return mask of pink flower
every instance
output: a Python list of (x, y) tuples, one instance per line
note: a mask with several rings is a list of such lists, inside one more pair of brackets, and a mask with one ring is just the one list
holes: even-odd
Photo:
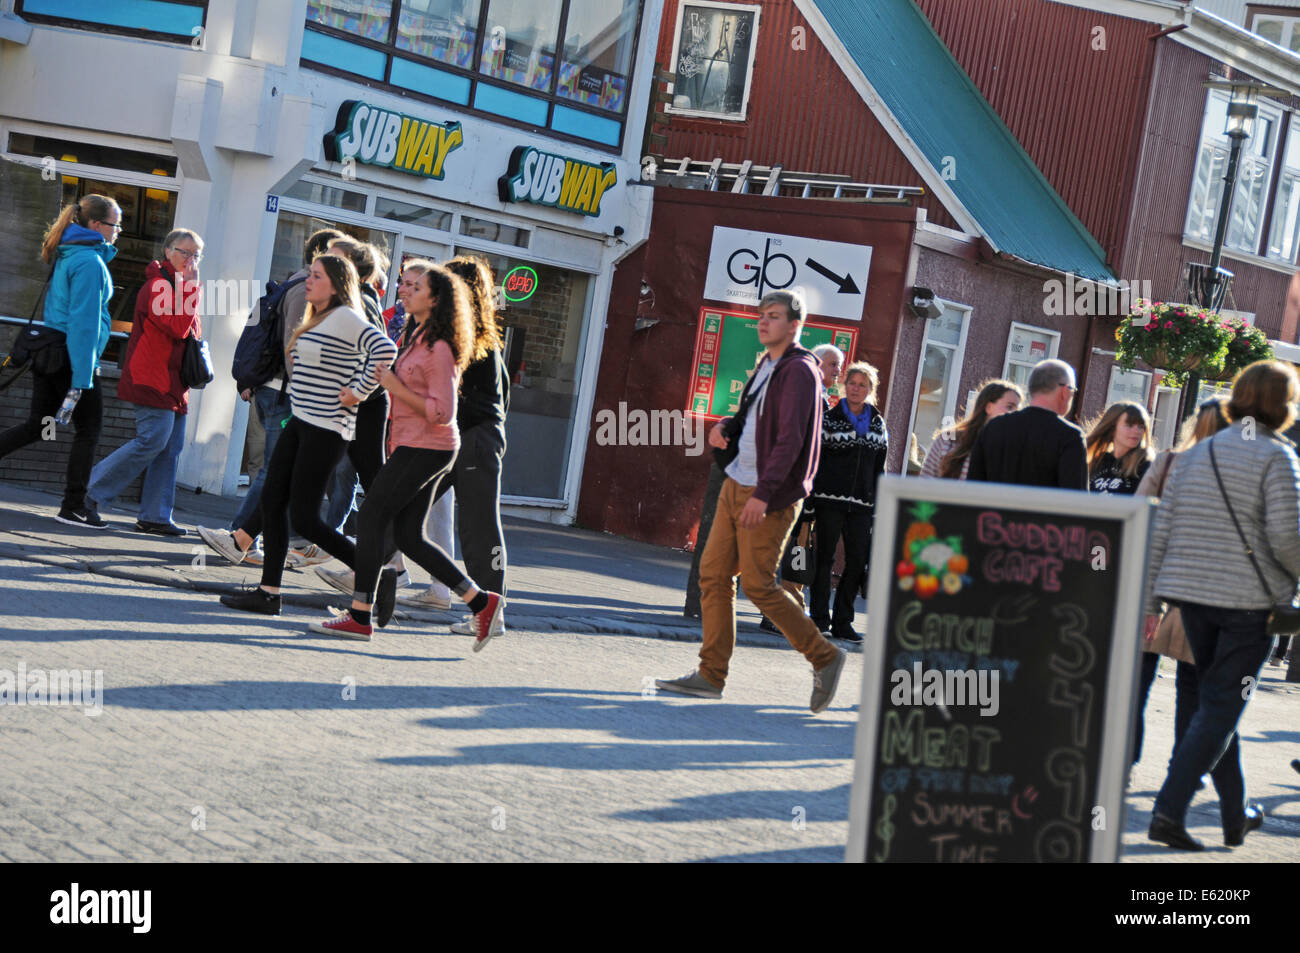
[(1143, 327), (1147, 331), (1151, 331), (1157, 329), (1158, 324), (1153, 320)]
[(1164, 329), (1171, 329), (1175, 326), (1172, 320), (1169, 320), (1164, 323)]

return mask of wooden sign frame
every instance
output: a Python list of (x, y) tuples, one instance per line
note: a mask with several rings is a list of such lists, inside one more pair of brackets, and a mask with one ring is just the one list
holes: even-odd
[[(1124, 797), (1130, 763), (1144, 619), (1142, 602), (1147, 573), (1146, 560), (1148, 539), (1155, 502), (1145, 497), (1098, 496), (1071, 490), (1010, 486), (1003, 484), (885, 475), (879, 482), (872, 547), (869, 605), (879, 609), (869, 613), (864, 649), (863, 679), (855, 748), (848, 843), (845, 858), (849, 862), (871, 861), (871, 832), (867, 829), (876, 792), (873, 786), (879, 742), (878, 732), (890, 643), (886, 631), (891, 615), (887, 608), (895, 592), (897, 554), (894, 550), (899, 517), (912, 502), (1029, 512), (1069, 520), (1094, 518), (1120, 521), (1122, 529), (1111, 571), (1118, 573), (1104, 698), (1095, 700), (1094, 712), (1102, 719), (1095, 804), (1087, 807), (1104, 809), (1102, 828), (1093, 823), (1087, 862), (1113, 862), (1118, 859), (1124, 826)], [(1033, 858), (1010, 857), (999, 859), (1028, 860)]]

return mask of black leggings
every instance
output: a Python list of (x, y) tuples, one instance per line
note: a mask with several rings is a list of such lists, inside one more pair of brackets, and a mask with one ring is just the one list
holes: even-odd
[(388, 394), (381, 389), (378, 393), (360, 404), (357, 408), (356, 422), (354, 439), (346, 445), (346, 454), (353, 466), (364, 492), (369, 493), (375, 479), (384, 464), (389, 400)]
[(424, 527), (437, 485), (449, 473), (455, 458), (455, 452), (399, 446), (381, 469), (358, 515), (358, 542), (356, 548), (355, 598), (364, 603), (373, 603), (381, 568), (399, 549), (436, 579), (460, 595), (476, 587), (454, 564), (449, 555), (425, 536)]
[(355, 568), (355, 548), (348, 539), (323, 522), (320, 515), (320, 506), (326, 483), (344, 453), (346, 442), (340, 434), (291, 417), (277, 443), (268, 467), (261, 498), (262, 531), (264, 542), (264, 562), (261, 582), (264, 587), (279, 588), (287, 555), (290, 520), (296, 532), (351, 568)]
[[(99, 386), (83, 390), (70, 420), (75, 430), (66, 470), (66, 486), (62, 506), (69, 509), (77, 509), (83, 506), (102, 424), (102, 391)], [(72, 371), (70, 367), (57, 374), (45, 375), (32, 371), (32, 400), (27, 421), (0, 433), (0, 458), (41, 439), (47, 433), (54, 434), (56, 425), (52, 419), (58, 412), (71, 384)]]

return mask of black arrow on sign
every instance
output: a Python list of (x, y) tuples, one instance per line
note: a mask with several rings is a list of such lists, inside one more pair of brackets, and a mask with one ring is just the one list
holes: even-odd
[(849, 273), (842, 277), (820, 263), (808, 258), (805, 263), (809, 267), (837, 285), (840, 293), (859, 295), (860, 290)]

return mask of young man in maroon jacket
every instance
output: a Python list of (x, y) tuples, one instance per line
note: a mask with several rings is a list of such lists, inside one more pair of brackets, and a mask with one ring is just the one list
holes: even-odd
[(802, 501), (810, 492), (819, 459), (822, 407), (821, 377), (816, 357), (797, 343), (804, 319), (803, 301), (793, 293), (781, 291), (767, 294), (759, 305), (758, 336), (767, 351), (741, 396), (745, 419), (725, 418), (709, 432), (710, 445), (724, 451), (737, 440), (737, 453), (728, 466), (700, 567), (703, 638), (699, 669), (679, 679), (656, 681), (657, 687), (667, 692), (720, 699), (736, 637), (734, 606), (736, 577), (739, 573), (745, 593), (815, 669), (810, 709), (816, 714), (830, 705), (845, 661), (845, 653), (825, 639), (776, 577), (787, 539), (798, 517)]

